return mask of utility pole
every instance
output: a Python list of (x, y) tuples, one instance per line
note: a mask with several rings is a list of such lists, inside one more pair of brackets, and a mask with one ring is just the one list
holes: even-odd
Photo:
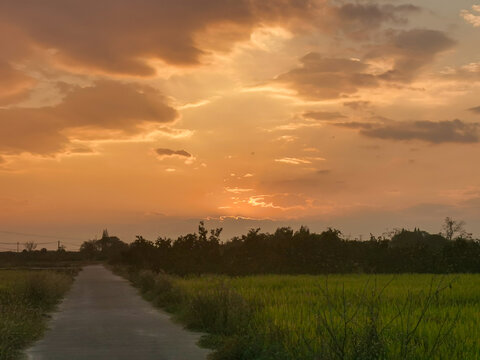
[(58, 245), (57, 249), (59, 252), (60, 248), (60, 241), (58, 241)]
[(17, 240), (17, 253), (19, 253), (19, 243)]

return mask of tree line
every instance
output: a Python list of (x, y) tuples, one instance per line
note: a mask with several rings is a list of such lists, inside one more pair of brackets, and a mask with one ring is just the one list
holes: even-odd
[(210, 273), (237, 275), (264, 274), (268, 273), (289, 274), (365, 273), (399, 273), (408, 272), (425, 273), (480, 272), (480, 241), (474, 238), (464, 230), (464, 223), (446, 218), (442, 233), (432, 234), (419, 229), (409, 230), (403, 229), (378, 237), (371, 235), (369, 241), (351, 240), (343, 236), (339, 230), (330, 228), (320, 233), (314, 233), (304, 226), (295, 231), (289, 227), (278, 228), (274, 233), (263, 232), (259, 229), (252, 229), (246, 234), (224, 242), (220, 240), (221, 228), (207, 230), (202, 221), (198, 228), (198, 232), (180, 236), (176, 240), (159, 236), (154, 242), (138, 235), (133, 243), (127, 244), (105, 231), (101, 239), (87, 241), (82, 244), (80, 251), (86, 259), (107, 260), (137, 268), (182, 275)]

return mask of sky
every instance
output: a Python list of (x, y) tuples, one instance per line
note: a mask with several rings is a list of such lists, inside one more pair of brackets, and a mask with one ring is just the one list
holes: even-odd
[(332, 225), (351, 238), (366, 237), (404, 227), (439, 232), (445, 216), (465, 220), (467, 230), (480, 236), (480, 132), (480, 2), (464, 0), (369, 1), (337, 0), (108, 0), (100, 1), (48, 0), (27, 3), (11, 0), (2, 0), (0, 10), (0, 242), (67, 239), (74, 245), (100, 234), (104, 227), (127, 242), (140, 234), (152, 239), (162, 235), (174, 236), (195, 230), (201, 219), (210, 227), (223, 227), (225, 238), (259, 227), (268, 232), (279, 226), (297, 227), (303, 224), (318, 232)]

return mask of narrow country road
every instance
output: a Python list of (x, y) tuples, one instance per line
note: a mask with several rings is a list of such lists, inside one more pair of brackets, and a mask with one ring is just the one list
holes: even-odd
[(43, 339), (34, 344), (26, 353), (28, 359), (45, 360), (107, 359), (150, 360), (205, 360), (208, 351), (197, 346), (199, 335), (184, 330), (181, 325), (173, 323), (168, 315), (160, 311), (141, 298), (133, 287), (125, 280), (117, 276), (100, 265), (85, 267), (78, 276), (70, 291), (49, 323), (49, 328)]

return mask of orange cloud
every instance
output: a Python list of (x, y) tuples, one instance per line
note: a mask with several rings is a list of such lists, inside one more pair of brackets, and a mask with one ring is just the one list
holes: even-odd
[[(108, 73), (150, 76), (155, 74), (155, 69), (148, 62), (152, 59), (159, 59), (173, 65), (194, 65), (200, 62), (202, 56), (215, 49), (228, 50), (235, 42), (248, 39), (254, 28), (265, 24), (288, 23), (289, 19), (309, 18), (316, 2), (312, 0), (184, 0), (166, 1), (144, 0), (134, 2), (125, 0), (105, 0), (101, 2), (90, 0), (79, 2), (59, 0), (51, 0), (29, 3), (27, 7), (13, 0), (7, 0), (0, 3), (0, 21), (21, 30), (35, 46), (55, 50), (57, 59), (63, 63), (84, 68), (96, 69)], [(216, 28), (222, 34), (220, 42), (197, 41), (203, 36), (216, 36)], [(206, 46), (201, 48), (199, 42)]]
[(324, 121), (337, 120), (342, 118), (346, 118), (346, 116), (338, 112), (334, 112), (314, 111), (310, 111), (302, 114), (304, 118), (308, 119)]
[(475, 27), (480, 27), (480, 5), (473, 5), (472, 7), (472, 11), (467, 10), (463, 10), (461, 11), (461, 15), (467, 22), (471, 24)]
[(0, 21), (0, 106), (12, 104), (24, 99), (36, 82), (32, 77), (17, 69), (17, 65), (31, 55), (27, 39), (17, 30)]
[(281, 212), (296, 210), (304, 210), (312, 206), (312, 200), (300, 195), (293, 194), (287, 193), (281, 193), (277, 194), (266, 194), (251, 196), (246, 200), (249, 206), (255, 207), (278, 210), (283, 211)]
[(15, 103), (25, 98), (36, 82), (34, 79), (15, 69), (6, 62), (0, 60), (0, 106)]
[(311, 161), (304, 159), (290, 157), (287, 157), (283, 158), (275, 159), (275, 162), (283, 163), (288, 164), (294, 165), (307, 164), (311, 164)]
[(100, 81), (93, 86), (82, 88), (74, 88), (58, 106), (38, 108), (22, 108), (0, 109), (0, 153), (15, 154), (26, 152), (34, 154), (49, 155), (64, 151), (73, 139), (81, 139), (87, 134), (94, 133), (96, 138), (111, 138), (112, 133), (125, 136), (137, 134), (143, 131), (142, 126), (149, 124), (156, 124), (160, 125), (174, 121), (177, 116), (176, 110), (169, 106), (163, 96), (156, 90), (150, 87), (106, 81)]

